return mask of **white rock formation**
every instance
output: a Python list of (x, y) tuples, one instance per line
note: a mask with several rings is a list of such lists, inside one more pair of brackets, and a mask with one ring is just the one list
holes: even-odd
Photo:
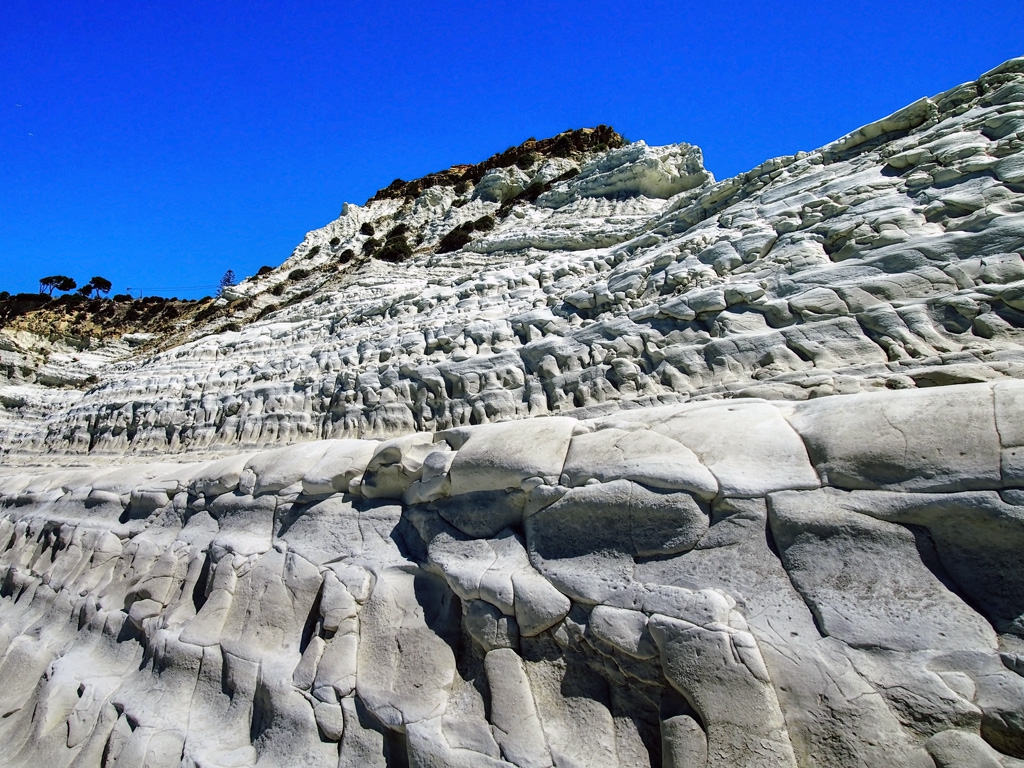
[[(363, 207), (347, 205), (341, 218), (310, 234), (281, 268), (235, 288), (265, 315), (233, 332), (201, 333), (191, 343), (99, 372), (100, 383), (81, 393), (68, 389), (66, 407), (34, 405), (46, 397), (4, 398), (18, 428), (4, 426), (13, 450), (121, 454), (236, 449), (314, 439), (395, 435), (553, 413), (590, 415), (627, 405), (679, 402), (701, 396), (800, 399), (828, 394), (1015, 378), (1021, 376), (1020, 331), (1024, 310), (1023, 213), (1021, 64), (1013, 61), (978, 80), (909, 107), (815, 152), (771, 160), (743, 175), (716, 184), (699, 166), (699, 151), (687, 146), (651, 148), (639, 143), (593, 157), (576, 177), (556, 183), (531, 204), (435, 185), (411, 201), (381, 198)], [(370, 222), (379, 241), (397, 225), (406, 226), (414, 257), (399, 265), (360, 258)], [(438, 241), (455, 227), (487, 216), (497, 223), (455, 253), (434, 254)], [(552, 178), (540, 163), (526, 186)], [(356, 255), (338, 271), (339, 253)]]
[[(40, 376), (30, 338), (0, 344), (6, 365), (0, 510), (0, 766), (705, 766), (1024, 766), (1024, 143), (1024, 59), (1016, 59), (968, 84), (917, 103), (814, 152), (769, 161), (749, 173), (715, 184), (692, 147), (634, 145), (493, 169), (474, 187), (430, 186), (413, 199), (380, 197), (310, 234), (281, 268), (236, 287), (257, 319), (139, 360), (124, 346), (46, 363), (59, 372), (87, 364), (100, 383), (84, 391), (74, 375)], [(397, 265), (359, 255), (369, 237), (413, 244), (413, 257)], [(436, 253), (451, 231), (472, 222), (471, 241), (451, 253)]]

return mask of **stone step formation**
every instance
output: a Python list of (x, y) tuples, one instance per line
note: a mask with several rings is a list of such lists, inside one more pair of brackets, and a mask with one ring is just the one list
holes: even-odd
[(748, 173), (716, 183), (694, 146), (629, 143), (605, 125), (526, 143), (484, 161), (393, 184), (306, 237), (284, 264), (227, 289), (216, 312), (164, 336), (115, 340), (76, 350), (24, 330), (0, 330), (0, 745), (0, 766), (647, 766), (999, 766), (1024, 767), (1024, 58), (1013, 60), (972, 82), (916, 103), (813, 152), (768, 161)]

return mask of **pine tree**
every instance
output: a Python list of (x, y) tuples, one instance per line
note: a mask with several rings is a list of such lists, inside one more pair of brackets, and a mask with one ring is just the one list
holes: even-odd
[(70, 291), (76, 288), (77, 284), (75, 280), (69, 277), (61, 275), (43, 277), (39, 280), (40, 292), (52, 296), (53, 290)]
[(234, 271), (230, 269), (228, 269), (221, 278), (219, 285), (218, 296), (223, 295), (225, 289), (236, 284), (236, 277)]
[(112, 283), (108, 280), (100, 276), (91, 277), (90, 284), (97, 297), (101, 293), (105, 295), (112, 289)]

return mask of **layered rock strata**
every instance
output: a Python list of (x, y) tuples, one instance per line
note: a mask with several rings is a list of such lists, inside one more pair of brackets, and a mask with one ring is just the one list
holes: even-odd
[(628, 144), (604, 126), (513, 148), (491, 160), (392, 185), (305, 239), (286, 263), (232, 288), (184, 343), (141, 358), (134, 338), (73, 350), (23, 329), (0, 338), (0, 766), (516, 766), (523, 768), (602, 766), (1024, 768), (1024, 258), (1024, 58), (809, 152), (773, 160), (739, 177), (715, 183), (695, 146)]
[[(68, 394), (63, 408), (41, 407), (23, 391), (8, 412), (7, 442), (28, 453), (150, 453), (239, 450), (300, 440), (389, 436), (549, 414), (597, 415), (627, 404), (648, 406), (705, 397), (750, 396), (796, 400), (836, 393), (1021, 378), (1024, 311), (1024, 60), (1016, 58), (975, 81), (923, 100), (813, 152), (770, 160), (742, 175), (717, 183), (702, 166), (700, 151), (688, 145), (649, 147), (641, 142), (606, 151), (587, 150), (568, 157), (533, 156), (529, 163), (491, 168), (475, 184), (430, 186), (415, 196), (379, 198), (310, 233), (283, 267), (244, 282), (230, 294), (255, 321), (218, 333), (201, 327), (195, 340), (157, 355), (99, 371), (97, 386)], [(399, 265), (368, 256), (400, 238), (412, 255)], [(438, 253), (446, 237), (459, 228), (467, 242), (454, 252)]]
[(1024, 766), (1024, 570), (1024, 383), (1007, 382), (833, 397), (793, 404), (752, 399), (643, 408), (589, 420), (553, 417), (461, 428), (382, 441), (328, 440), (194, 464), (145, 464), (8, 477), (1, 483), (1, 765), (660, 766)]

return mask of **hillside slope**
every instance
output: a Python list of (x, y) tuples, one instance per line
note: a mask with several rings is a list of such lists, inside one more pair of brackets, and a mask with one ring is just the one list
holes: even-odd
[(410, 182), (399, 180), (306, 237), (289, 258), (149, 336), (122, 335), (75, 346), (50, 314), (3, 328), (0, 397), (0, 766), (196, 766), (483, 767), (1024, 768), (1024, 103), (1024, 59), (1015, 59), (972, 82), (914, 104), (811, 153), (772, 160), (736, 178), (715, 182), (694, 146), (627, 143), (606, 126), (566, 133)]
[[(611, 150), (576, 152), (566, 157), (520, 156), (520, 165), (491, 169), (475, 183), (429, 186), (416, 197), (379, 197), (309, 234), (280, 268), (242, 282), (229, 297), (245, 301), (239, 330), (209, 334), (120, 369), (19, 438), (27, 450), (134, 452), (233, 448), (330, 437), (387, 435), (544, 414), (713, 397), (753, 396), (794, 399), (868, 389), (912, 387), (1020, 376), (1024, 223), (1019, 76), (1008, 67), (917, 104), (810, 153), (771, 160), (739, 177), (716, 183), (702, 167), (699, 150), (686, 145), (652, 148), (639, 142)], [(442, 240), (473, 221), (460, 248), (440, 254)]]

